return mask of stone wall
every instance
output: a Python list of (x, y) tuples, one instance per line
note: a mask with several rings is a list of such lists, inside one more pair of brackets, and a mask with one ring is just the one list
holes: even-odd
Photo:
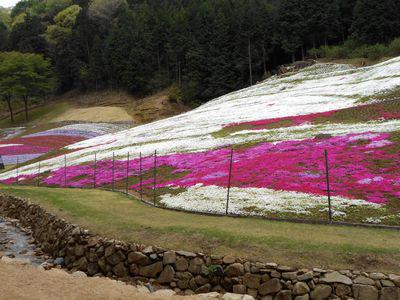
[(316, 299), (396, 300), (400, 300), (400, 276), (392, 274), (372, 273), (353, 271), (337, 271), (317, 269), (297, 269), (272, 263), (251, 262), (246, 260), (229, 256), (209, 256), (199, 253), (167, 250), (158, 247), (133, 244), (102, 238), (44, 211), (41, 207), (19, 198), (7, 196), (0, 196), (0, 215), (18, 219), (22, 225), (31, 229), (34, 237), (43, 251), (63, 262), (68, 269), (84, 271), (90, 276), (99, 275), (147, 282), (148, 281), (171, 288), (178, 292), (186, 293), (231, 292), (251, 295), (258, 299), (272, 300), (277, 299), (290, 299), (299, 300)]

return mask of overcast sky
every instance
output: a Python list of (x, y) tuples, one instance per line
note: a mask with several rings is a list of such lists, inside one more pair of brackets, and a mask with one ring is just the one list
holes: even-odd
[(21, 0), (0, 0), (0, 6), (5, 7), (11, 7), (15, 5), (16, 3), (20, 1)]

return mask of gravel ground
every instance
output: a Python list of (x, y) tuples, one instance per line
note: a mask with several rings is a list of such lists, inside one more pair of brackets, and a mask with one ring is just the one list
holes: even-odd
[(48, 271), (29, 265), (24, 265), (15, 260), (6, 259), (0, 261), (0, 298), (9, 300), (16, 299), (27, 299), (31, 300), (38, 299), (42, 300), (67, 299), (94, 299), (98, 300), (105, 299), (109, 300), (114, 299), (132, 299), (157, 300), (170, 299), (177, 300), (181, 299), (188, 300), (206, 299), (207, 298), (196, 296), (188, 296), (184, 297), (171, 295), (166, 292), (161, 291), (151, 294), (148, 292), (146, 287), (136, 287), (106, 278), (83, 278), (75, 277), (60, 269), (53, 269)]

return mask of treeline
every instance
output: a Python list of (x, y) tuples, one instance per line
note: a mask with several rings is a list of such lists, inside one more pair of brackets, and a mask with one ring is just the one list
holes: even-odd
[(311, 57), (320, 58), (341, 59), (362, 58), (366, 58), (375, 61), (382, 58), (387, 57), (391, 57), (400, 55), (400, 38), (396, 38), (390, 42), (386, 44), (380, 43), (372, 45), (360, 44), (353, 40), (346, 41), (343, 45), (321, 46), (320, 48), (316, 48), (310, 49), (309, 54)]
[(310, 49), (342, 44), (347, 40), (362, 44), (387, 43), (400, 34), (400, 0), (334, 0), (330, 1), (310, 0), (93, 0), (22, 0), (11, 10), (9, 23), (0, 21), (0, 49), (39, 53), (51, 58), (58, 77), (59, 93), (75, 88), (84, 89), (126, 89), (135, 94), (146, 94), (174, 84), (181, 90), (186, 103), (199, 103), (259, 81), (280, 64), (306, 57)]

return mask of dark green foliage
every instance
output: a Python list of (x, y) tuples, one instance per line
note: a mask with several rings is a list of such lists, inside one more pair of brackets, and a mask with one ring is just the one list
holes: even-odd
[(8, 34), (8, 30), (5, 24), (0, 20), (0, 51), (4, 51), (6, 49), (7, 45)]
[(351, 29), (355, 38), (366, 44), (373, 44), (383, 42), (388, 42), (400, 34), (400, 1), (396, 0), (358, 0), (354, 10), (354, 20)]
[[(59, 80), (58, 91), (63, 92), (73, 88), (86, 89), (124, 89), (139, 95), (148, 94), (172, 85), (176, 86), (187, 104), (196, 105), (234, 90), (242, 88), (263, 79), (279, 65), (308, 56), (345, 58), (351, 56), (359, 55), (375, 59), (383, 55), (394, 55), (399, 53), (399, 42), (394, 43), (388, 47), (374, 44), (387, 42), (393, 38), (400, 18), (397, 0), (334, 0), (330, 1), (304, 0), (131, 0), (22, 0), (11, 11), (10, 33), (0, 25), (0, 50), (5, 44), (8, 35), (8, 45), (11, 50), (42, 53), (51, 58)], [(350, 34), (354, 36), (343, 46), (336, 46), (349, 38)], [(369, 42), (369, 47), (360, 44)]]

